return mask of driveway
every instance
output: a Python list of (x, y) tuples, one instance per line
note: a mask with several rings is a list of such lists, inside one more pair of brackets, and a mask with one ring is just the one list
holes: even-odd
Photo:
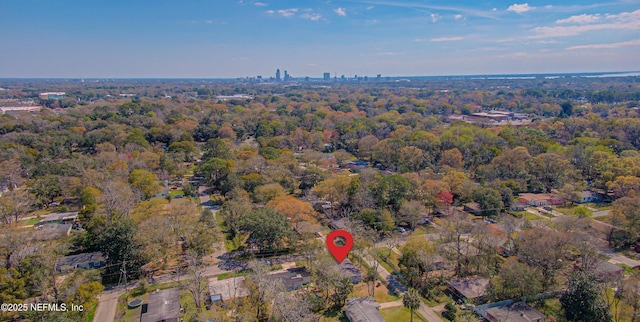
[(119, 295), (124, 294), (124, 289), (113, 289), (115, 290), (106, 291), (102, 292), (98, 297), (99, 303), (96, 310), (93, 322), (113, 322), (115, 318), (116, 309)]

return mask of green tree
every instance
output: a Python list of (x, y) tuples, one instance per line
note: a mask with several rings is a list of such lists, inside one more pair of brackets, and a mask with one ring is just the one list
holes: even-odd
[(0, 300), (4, 303), (21, 303), (23, 299), (27, 298), (27, 291), (25, 287), (25, 282), (24, 278), (17, 269), (12, 267), (8, 269), (4, 267), (0, 267)]
[(340, 279), (335, 287), (334, 299), (334, 303), (335, 307), (343, 307), (348, 297), (353, 291), (354, 287), (352, 281), (348, 278), (344, 278)]
[(482, 211), (482, 216), (496, 216), (500, 213), (504, 206), (500, 192), (494, 189), (486, 187), (480, 187), (475, 189), (473, 193), (473, 200), (479, 204)]
[(601, 286), (598, 285), (597, 280), (593, 275), (577, 270), (569, 277), (567, 289), (560, 297), (560, 303), (564, 310), (564, 314), (568, 321), (602, 322), (611, 321), (612, 319), (605, 301), (602, 297)]
[(137, 228), (134, 222), (130, 219), (121, 219), (108, 224), (101, 233), (94, 237), (96, 240), (98, 248), (102, 251), (106, 258), (107, 266), (104, 273), (105, 280), (112, 281), (118, 278), (119, 272), (124, 262), (129, 277), (134, 278), (139, 276), (141, 272), (140, 267), (146, 263), (146, 255), (141, 251), (142, 247), (137, 238)]
[(136, 169), (131, 172), (129, 179), (129, 183), (135, 188), (142, 192), (144, 199), (148, 199), (152, 197), (156, 194), (161, 191), (161, 187), (157, 179), (157, 175), (141, 169)]
[(419, 308), (421, 303), (420, 296), (416, 290), (412, 288), (411, 288), (403, 295), (403, 299), (402, 300), (404, 307), (409, 309), (410, 311), (410, 321), (413, 322), (413, 314), (415, 310)]
[(285, 215), (278, 212), (271, 208), (262, 208), (253, 210), (241, 217), (238, 223), (240, 230), (249, 234), (249, 241), (253, 243), (262, 251), (272, 249), (277, 249), (282, 246), (285, 241), (291, 236), (292, 231)]
[(413, 186), (407, 179), (402, 176), (397, 174), (385, 176), (380, 180), (377, 188), (374, 191), (380, 205), (388, 205), (397, 210), (399, 207), (402, 200), (407, 200), (411, 199), (413, 192)]

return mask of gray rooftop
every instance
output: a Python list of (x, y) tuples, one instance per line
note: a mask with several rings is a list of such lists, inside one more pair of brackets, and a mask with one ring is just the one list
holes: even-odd
[(180, 316), (180, 302), (179, 289), (176, 288), (158, 291), (150, 294), (148, 301), (147, 309), (146, 313), (141, 314), (140, 322), (164, 322), (175, 321), (177, 322)]
[(224, 302), (230, 299), (245, 297), (249, 294), (249, 292), (245, 285), (245, 277), (232, 277), (222, 280), (209, 280), (209, 291), (211, 295), (215, 295), (219, 294)]
[(544, 314), (531, 307), (523, 302), (519, 302), (508, 306), (503, 306), (493, 307), (485, 310), (487, 314), (494, 318), (497, 321), (522, 322), (526, 322), (543, 321), (546, 317)]
[(380, 306), (372, 297), (361, 297), (359, 298), (353, 298), (348, 300), (348, 303), (345, 308), (346, 315), (350, 322), (385, 322), (385, 319), (381, 315), (378, 310)]
[(485, 278), (475, 277), (471, 277), (469, 278), (457, 279), (449, 282), (449, 286), (455, 289), (459, 293), (468, 299), (473, 299), (478, 298), (484, 296), (487, 290), (489, 283), (489, 279)]

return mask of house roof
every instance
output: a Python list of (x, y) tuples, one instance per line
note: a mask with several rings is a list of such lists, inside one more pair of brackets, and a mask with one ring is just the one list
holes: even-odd
[(224, 301), (235, 298), (239, 298), (248, 296), (249, 292), (245, 284), (245, 277), (232, 277), (222, 280), (209, 280), (209, 288), (210, 294), (215, 295), (220, 295), (221, 299)]
[(179, 294), (180, 290), (177, 288), (173, 288), (151, 293), (149, 296), (147, 308), (147, 312), (142, 314), (139, 322), (175, 321), (177, 321), (180, 317), (180, 299)]
[(465, 298), (472, 299), (484, 296), (487, 290), (489, 283), (489, 279), (485, 278), (475, 277), (468, 277), (470, 278), (457, 279), (449, 282), (449, 286), (455, 289), (459, 293), (465, 297)]
[(561, 197), (555, 194), (551, 193), (522, 193), (518, 195), (520, 196), (518, 197), (530, 200), (554, 200), (561, 199)]
[(523, 302), (518, 302), (511, 305), (493, 307), (485, 310), (487, 314), (489, 314), (493, 317), (498, 321), (521, 322), (525, 322), (538, 321), (543, 319), (547, 316)]
[(298, 288), (305, 284), (309, 283), (309, 279), (311, 275), (309, 271), (307, 271), (306, 267), (297, 267), (291, 268), (285, 271), (272, 274), (271, 275), (273, 278), (280, 279), (286, 288), (286, 289), (290, 290)]
[(362, 273), (348, 258), (346, 259), (345, 259), (338, 265), (341, 277), (356, 278), (360, 278), (362, 277)]
[(76, 218), (78, 213), (79, 212), (67, 212), (63, 213), (52, 213), (45, 216), (39, 223), (39, 224), (53, 221), (68, 219), (66, 220), (72, 220)]
[(69, 256), (65, 256), (58, 262), (57, 269), (59, 271), (72, 270), (78, 267), (90, 267), (95, 266), (96, 268), (104, 265), (105, 259), (101, 252), (92, 252), (90, 253), (83, 253)]
[(386, 321), (381, 315), (377, 309), (381, 306), (371, 297), (362, 297), (358, 298), (353, 298), (348, 300), (348, 303), (345, 308), (346, 314), (350, 322), (384, 322)]

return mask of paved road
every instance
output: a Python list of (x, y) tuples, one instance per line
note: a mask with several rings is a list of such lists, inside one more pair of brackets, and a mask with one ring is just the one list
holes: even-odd
[(115, 290), (106, 291), (102, 292), (98, 297), (99, 303), (97, 307), (93, 322), (113, 322), (115, 318), (118, 297), (124, 293), (124, 289), (113, 289)]

